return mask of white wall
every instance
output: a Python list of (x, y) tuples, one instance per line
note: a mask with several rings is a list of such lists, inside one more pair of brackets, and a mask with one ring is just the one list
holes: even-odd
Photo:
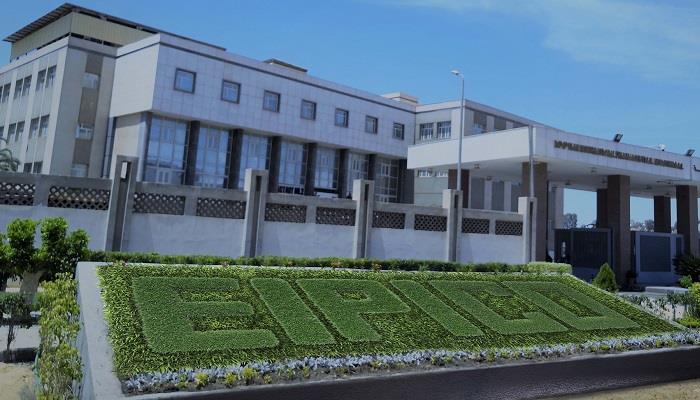
[(402, 230), (382, 228), (373, 228), (371, 232), (369, 250), (369, 258), (386, 259), (410, 259), (441, 260), (445, 259), (446, 249), (446, 232), (420, 231), (406, 229)]
[(299, 257), (352, 257), (353, 233), (354, 227), (346, 226), (304, 223), (264, 222), (262, 229), (262, 242), (261, 255), (279, 255)]
[(522, 236), (496, 235), (468, 234), (461, 234), (460, 239), (460, 262), (466, 263), (503, 262), (503, 263), (516, 264), (522, 263)]

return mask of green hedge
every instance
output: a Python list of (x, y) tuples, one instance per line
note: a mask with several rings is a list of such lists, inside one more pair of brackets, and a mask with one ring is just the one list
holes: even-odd
[(627, 302), (568, 275), (455, 273), (443, 274), (392, 271), (381, 273), (339, 270), (139, 265), (112, 265), (98, 268), (117, 373), (122, 377), (142, 372), (234, 365), (260, 360), (276, 361), (314, 356), (341, 357), (347, 355), (398, 353), (424, 349), (475, 350), (569, 343), (677, 331), (674, 326), (635, 307)]
[(90, 251), (85, 261), (169, 264), (220, 265), (277, 266), (327, 268), (341, 268), (375, 270), (418, 271), (465, 272), (530, 272), (571, 273), (571, 268), (570, 264), (535, 262), (527, 264), (485, 263), (478, 263), (464, 264), (452, 262), (429, 260), (391, 259), (387, 260), (367, 259), (356, 259), (335, 257), (317, 258), (301, 258), (277, 256), (242, 257), (237, 258), (218, 256), (196, 255), (163, 255), (156, 253), (139, 253)]

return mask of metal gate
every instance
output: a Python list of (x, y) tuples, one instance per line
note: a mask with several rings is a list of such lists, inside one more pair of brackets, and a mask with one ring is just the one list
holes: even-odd
[(584, 280), (588, 281), (592, 280), (598, 272), (601, 266), (605, 263), (612, 265), (612, 250), (611, 233), (610, 229), (596, 228), (590, 229), (577, 228), (573, 229), (555, 229), (555, 260), (558, 262), (565, 262), (572, 265), (574, 275)]
[(683, 236), (677, 234), (633, 231), (633, 259), (635, 264), (634, 268), (637, 275), (636, 280), (638, 284), (645, 285), (662, 285), (675, 284), (679, 278), (675, 272), (673, 261), (675, 258), (683, 253)]

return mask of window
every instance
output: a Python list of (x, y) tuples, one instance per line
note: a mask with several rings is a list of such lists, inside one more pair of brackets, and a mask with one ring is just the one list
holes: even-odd
[(500, 117), (495, 117), (494, 122), (494, 131), (506, 130), (506, 120)]
[(99, 86), (99, 79), (100, 79), (99, 75), (87, 72), (86, 71), (83, 75), (83, 77), (82, 84), (84, 88), (93, 89), (97, 89)]
[(402, 124), (394, 122), (393, 125), (393, 137), (397, 139), (404, 140), (404, 136), (405, 126)]
[(334, 121), (336, 126), (343, 127), (348, 127), (349, 123), (349, 111), (342, 109), (336, 108), (335, 110), (335, 114)]
[(32, 79), (31, 75), (26, 77), (25, 77), (23, 81), (22, 94), (22, 96), (25, 96), (29, 94), (31, 87), (31, 79)]
[(4, 85), (2, 92), (2, 96), (1, 101), (2, 103), (6, 103), (8, 101), (10, 94), (11, 88), (11, 84), (7, 83), (9, 84)]
[(378, 202), (398, 202), (398, 160), (393, 160), (377, 157), (376, 163), (377, 167), (376, 173), (375, 192), (375, 197)]
[(304, 194), (305, 181), (306, 153), (306, 147), (304, 144), (282, 140), (280, 146), (279, 176), (278, 177), (278, 192), (297, 194)]
[(4, 126), (0, 126), (0, 138), (3, 138), (4, 130)]
[(39, 174), (42, 172), (42, 168), (43, 164), (40, 160), (39, 162), (34, 162), (33, 164), (33, 168), (32, 173)]
[(317, 191), (335, 193), (337, 193), (338, 181), (338, 158), (336, 149), (328, 148), (318, 146), (316, 152), (316, 167), (314, 177), (314, 186)]
[(17, 124), (13, 123), (8, 126), (7, 135), (7, 142), (8, 146), (12, 138), (15, 133), (16, 129), (16, 125)]
[(376, 117), (366, 116), (365, 121), (365, 132), (369, 133), (376, 134), (378, 130), (378, 120)]
[(235, 82), (223, 80), (222, 82), (222, 86), (221, 99), (225, 101), (235, 103), (239, 103), (240, 97), (240, 84)]
[(315, 120), (316, 118), (316, 103), (311, 101), (306, 100), (302, 100), (301, 103), (301, 117), (302, 119), (311, 120)]
[(360, 153), (348, 152), (347, 159), (347, 175), (345, 191), (350, 199), (353, 191), (353, 181), (357, 179), (368, 179), (368, 156)]
[(15, 136), (15, 142), (19, 141), (20, 138), (23, 133), (25, 125), (25, 122), (23, 121), (19, 122), (17, 122)]
[(17, 99), (21, 96), (22, 90), (23, 79), (20, 79), (16, 81), (15, 85), (15, 89), (13, 99)]
[(71, 176), (74, 177), (87, 177), (88, 168), (87, 164), (76, 163), (72, 165), (71, 170)]
[(281, 94), (269, 91), (264, 91), (263, 104), (263, 109), (268, 111), (279, 112), (280, 108), (280, 95)]
[(227, 187), (228, 183), (229, 158), (231, 143), (228, 130), (201, 125), (197, 140), (196, 158), (194, 184), (197, 186), (223, 188)]
[(53, 85), (55, 78), (56, 66), (52, 66), (47, 69), (46, 80), (46, 88), (51, 88)]
[(433, 135), (433, 123), (424, 123), (419, 125), (419, 140), (428, 140), (432, 139)]
[(153, 116), (151, 122), (146, 155), (146, 164), (144, 174), (145, 181), (180, 185), (184, 183), (185, 162), (187, 154), (187, 146), (188, 124), (183, 121)]
[(41, 137), (45, 137), (47, 134), (49, 118), (48, 114), (40, 118), (39, 129), (38, 136)]
[(427, 178), (432, 177), (432, 171), (427, 169), (422, 169), (418, 170), (418, 177), (421, 178)]
[(30, 125), (29, 138), (37, 137), (38, 136), (39, 122), (39, 118), (35, 118), (30, 121)]
[(487, 126), (487, 115), (480, 111), (474, 110), (474, 120), (472, 128), (472, 134), (480, 134), (486, 132)]
[(245, 172), (247, 168), (263, 170), (269, 168), (270, 158), (270, 153), (271, 149), (269, 145), (269, 138), (250, 134), (243, 134), (241, 137), (241, 142), (240, 157), (237, 176), (238, 180), (236, 188), (240, 189), (244, 188)]
[(447, 170), (440, 170), (436, 172), (435, 177), (440, 178), (444, 178), (448, 177), (449, 173)]
[(92, 124), (80, 123), (77, 128), (76, 131), (76, 138), (79, 139), (89, 140), (92, 139), (92, 138), (94, 127)]
[(46, 70), (42, 70), (38, 72), (37, 83), (36, 87), (36, 91), (39, 91), (42, 87), (43, 89), (46, 79)]
[(194, 93), (195, 89), (196, 74), (193, 72), (181, 69), (176, 69), (174, 88), (179, 91), (190, 93)]
[(448, 121), (437, 122), (437, 138), (440, 139), (447, 139), (451, 137), (451, 123), (452, 122)]
[(24, 163), (23, 168), (23, 172), (26, 173), (31, 173), (32, 165), (32, 163)]

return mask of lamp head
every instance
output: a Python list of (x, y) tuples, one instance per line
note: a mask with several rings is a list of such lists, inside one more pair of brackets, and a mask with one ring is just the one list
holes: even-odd
[(613, 139), (615, 143), (616, 141), (617, 143), (621, 142), (623, 135), (624, 134), (618, 133), (616, 134), (615, 135)]
[(452, 74), (456, 76), (462, 76), (462, 74), (459, 70), (455, 69), (451, 71)]
[(695, 151), (694, 149), (688, 149), (686, 153), (686, 156), (691, 157), (694, 155)]

